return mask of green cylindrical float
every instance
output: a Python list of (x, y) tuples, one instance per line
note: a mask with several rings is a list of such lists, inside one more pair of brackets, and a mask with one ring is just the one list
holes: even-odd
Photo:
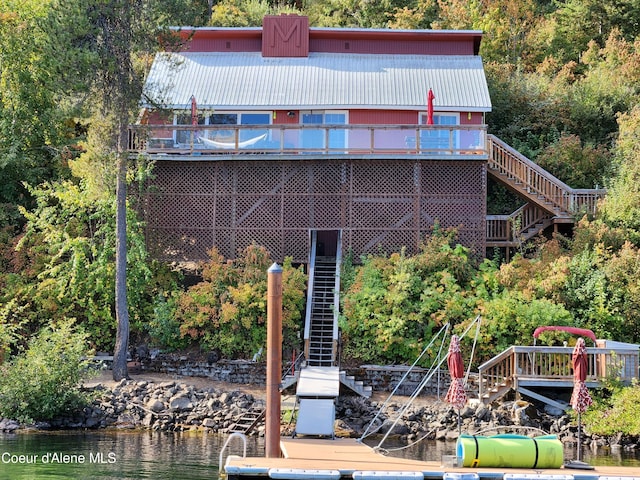
[(518, 468), (560, 468), (564, 461), (562, 444), (555, 435), (548, 435), (533, 437), (511, 434), (502, 434), (488, 437), (468, 435), (461, 435), (457, 441), (456, 450), (457, 457), (462, 460), (462, 467), (495, 467)]

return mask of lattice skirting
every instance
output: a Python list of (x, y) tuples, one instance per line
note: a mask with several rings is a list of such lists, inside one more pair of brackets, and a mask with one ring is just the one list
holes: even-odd
[(480, 255), (484, 254), (486, 223), (486, 163), (482, 161), (411, 161), (403, 160), (369, 161), (364, 160), (332, 161), (243, 161), (199, 162), (157, 161), (153, 176), (140, 196), (140, 208), (147, 225), (147, 242), (153, 256), (159, 259), (173, 261), (197, 261), (207, 259), (207, 251), (215, 245), (226, 258), (234, 258), (238, 252), (254, 242), (267, 248), (276, 262), (289, 255), (296, 262), (308, 262), (310, 230), (343, 230), (343, 252), (351, 251), (356, 259), (365, 253), (393, 252), (405, 247), (408, 253), (415, 252), (436, 221), (443, 227), (458, 227), (460, 243), (472, 248)]

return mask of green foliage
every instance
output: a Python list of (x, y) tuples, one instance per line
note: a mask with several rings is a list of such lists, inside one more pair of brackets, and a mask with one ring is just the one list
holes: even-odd
[[(204, 265), (202, 282), (191, 287), (179, 297), (175, 320), (180, 324), (181, 335), (197, 341), (205, 351), (217, 350), (227, 358), (249, 358), (266, 344), (266, 316), (267, 270), (272, 263), (265, 248), (252, 244), (243, 251), (241, 256), (233, 261), (225, 261), (215, 248), (210, 251), (211, 260)], [(300, 321), (305, 297), (306, 277), (301, 268), (293, 268), (290, 259), (286, 259), (282, 267), (283, 303), (282, 327), (283, 331), (283, 349), (288, 350), (299, 349)]]
[(29, 198), (22, 182), (37, 183), (43, 180), (68, 175), (64, 163), (64, 154), (69, 152), (66, 148), (68, 127), (64, 122), (66, 113), (55, 93), (59, 85), (56, 77), (50, 75), (51, 59), (44, 53), (44, 46), (47, 40), (39, 26), (48, 9), (47, 2), (28, 0), (17, 2), (2, 0), (0, 4), (0, 179), (0, 228), (6, 224), (19, 224), (16, 205), (29, 205)]
[(88, 356), (92, 354), (87, 345), (87, 335), (73, 325), (73, 321), (64, 320), (41, 331), (29, 344), (28, 350), (0, 367), (0, 417), (10, 418), (26, 422), (51, 419), (68, 414), (83, 406), (87, 400), (80, 390), (80, 383), (89, 373)]
[(480, 336), (477, 347), (478, 357), (482, 359), (490, 358), (500, 352), (513, 345), (531, 345), (535, 328), (544, 325), (573, 325), (573, 316), (563, 306), (546, 299), (529, 298), (517, 291), (508, 291), (484, 303), (482, 310), (482, 324)]
[(424, 244), (420, 253), (410, 258), (402, 252), (388, 256), (368, 256), (357, 270), (354, 281), (342, 296), (342, 316), (340, 320), (343, 340), (345, 358), (365, 362), (392, 363), (413, 361), (431, 339), (434, 329), (449, 321), (455, 324), (473, 316), (475, 301), (467, 290), (472, 279), (473, 267), (468, 250), (459, 245), (451, 246), (452, 237), (436, 233)]
[(155, 306), (154, 313), (147, 326), (147, 331), (153, 344), (168, 352), (179, 350), (188, 346), (188, 339), (182, 337), (180, 331), (180, 324), (175, 315), (177, 307), (177, 296), (168, 298), (159, 295)]
[(640, 403), (640, 387), (636, 382), (629, 387), (615, 388), (611, 396), (607, 398), (598, 398), (594, 403), (582, 416), (586, 430), (591, 434), (604, 436), (620, 434), (625, 435), (636, 436), (640, 435), (640, 417), (637, 413), (637, 407)]
[(592, 329), (599, 338), (608, 338), (617, 339), (624, 338), (628, 341), (633, 341), (622, 328), (623, 320), (618, 309), (612, 301), (612, 296), (624, 295), (626, 286), (624, 280), (612, 282), (607, 273), (607, 266), (611, 259), (611, 254), (607, 251), (598, 246), (591, 250), (586, 250), (574, 256), (571, 261), (566, 282), (563, 293), (563, 299), (566, 306), (574, 312), (580, 324)]
[(609, 176), (611, 168), (611, 154), (602, 146), (595, 148), (589, 145), (582, 146), (579, 136), (573, 135), (562, 135), (557, 141), (544, 149), (537, 157), (537, 163), (550, 173), (572, 187), (581, 189), (602, 188)]
[(638, 140), (640, 136), (640, 106), (636, 106), (629, 113), (621, 115), (619, 119), (620, 131), (615, 153), (617, 162), (618, 172), (609, 189), (607, 197), (602, 207), (602, 219), (610, 225), (626, 228), (635, 232), (634, 241), (640, 237), (640, 146)]
[[(27, 318), (35, 327), (47, 324), (50, 319), (75, 318), (86, 329), (95, 348), (112, 352), (115, 327), (114, 316), (115, 288), (114, 284), (115, 230), (114, 199), (100, 200), (81, 186), (67, 182), (44, 185), (30, 190), (38, 205), (33, 211), (23, 211), (28, 222), (26, 232), (19, 246), (31, 260), (23, 275), (4, 294), (11, 294), (16, 302), (9, 312), (16, 311), (29, 305)], [(167, 291), (175, 288), (174, 278), (166, 272), (166, 267), (148, 259), (142, 229), (133, 212), (129, 210), (127, 287), (129, 294), (129, 304), (134, 334), (144, 330), (147, 320), (152, 317), (157, 299)]]

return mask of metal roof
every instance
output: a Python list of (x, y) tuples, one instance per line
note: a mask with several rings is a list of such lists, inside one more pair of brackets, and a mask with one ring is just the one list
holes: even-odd
[(432, 88), (435, 94), (434, 106), (437, 111), (490, 111), (491, 104), (481, 57), (456, 55), (387, 55), (312, 53), (303, 58), (263, 57), (260, 52), (227, 53), (222, 52), (157, 53), (145, 84), (144, 107), (160, 106), (172, 109), (188, 109), (193, 94), (200, 109), (232, 110), (321, 109), (376, 109), (425, 110), (427, 91)]

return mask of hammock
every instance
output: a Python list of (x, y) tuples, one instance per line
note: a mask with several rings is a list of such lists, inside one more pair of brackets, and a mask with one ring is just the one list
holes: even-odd
[[(232, 149), (236, 148), (235, 142), (221, 142), (209, 139), (203, 137), (199, 137), (199, 141), (208, 147)], [(238, 148), (245, 148), (255, 144), (256, 143), (267, 138), (267, 133), (258, 136), (238, 143)]]

